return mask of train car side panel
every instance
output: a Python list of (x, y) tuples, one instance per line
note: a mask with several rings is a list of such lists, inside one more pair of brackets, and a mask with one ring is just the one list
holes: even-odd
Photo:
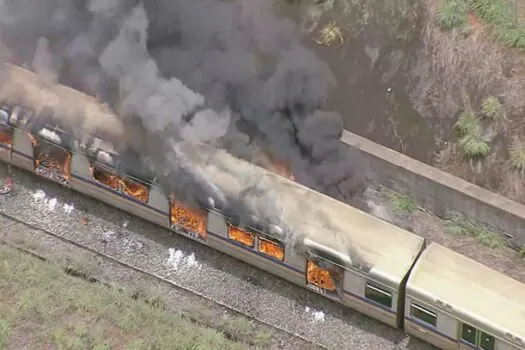
[(29, 137), (26, 132), (20, 129), (15, 128), (13, 136), (13, 145), (12, 164), (17, 167), (34, 172), (34, 151), (33, 146)]
[(430, 343), (443, 349), (458, 349), (458, 344), (457, 342), (459, 322), (452, 316), (435, 307), (429, 305), (407, 295), (405, 309), (405, 331), (409, 334), (413, 335), (419, 338), (423, 337)]

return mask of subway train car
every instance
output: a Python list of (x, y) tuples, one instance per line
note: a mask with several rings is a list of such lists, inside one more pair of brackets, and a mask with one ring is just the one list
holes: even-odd
[[(230, 210), (211, 199), (199, 207), (189, 206), (177, 200), (176, 194), (162, 192), (155, 175), (145, 172), (137, 174), (121, 170), (121, 157), (110, 142), (95, 134), (93, 125), (73, 135), (71, 120), (58, 118), (46, 108), (30, 106), (34, 98), (25, 99), (0, 92), (0, 159), (13, 165), (114, 206), (174, 232), (194, 240), (324, 296), (346, 307), (352, 308), (444, 349), (525, 350), (525, 285), (435, 243), (428, 244), (420, 237), (276, 174), (234, 157), (225, 151), (203, 145), (181, 144), (181, 150), (187, 156), (194, 169), (212, 182), (225, 198), (240, 198), (253, 213), (250, 219), (238, 219)], [(30, 94), (30, 89), (24, 90), (24, 80), (33, 73), (8, 64), (4, 69), (12, 72), (2, 84), (18, 84), (18, 92)], [(279, 220), (273, 220), (258, 212), (257, 207), (260, 196), (245, 190), (255, 185), (269, 194), (261, 199), (273, 205)], [(77, 105), (92, 104), (93, 98), (75, 91)], [(54, 87), (55, 94), (72, 93), (68, 87)], [(36, 78), (31, 78), (31, 84), (35, 84)]]

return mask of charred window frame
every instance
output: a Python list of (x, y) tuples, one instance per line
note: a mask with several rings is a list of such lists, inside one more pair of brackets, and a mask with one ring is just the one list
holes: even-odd
[(392, 308), (393, 297), (391, 292), (383, 288), (369, 282), (367, 282), (365, 288), (365, 298), (370, 301), (374, 303), (390, 309)]
[[(185, 235), (189, 236), (192, 238), (196, 238), (207, 241), (208, 211), (205, 207), (199, 206), (196, 208), (191, 208), (181, 202), (176, 200), (174, 195), (170, 195), (169, 200), (170, 209), (169, 218), (170, 226), (172, 230), (180, 231)], [(179, 218), (184, 220), (176, 220), (176, 217), (181, 217)], [(173, 212), (177, 210), (177, 213)]]
[(247, 247), (254, 249), (256, 244), (256, 240), (257, 238), (255, 233), (248, 229), (235, 224), (228, 220), (227, 222), (228, 232), (227, 234), (229, 239)]
[(338, 292), (342, 290), (344, 274), (345, 268), (339, 260), (326, 253), (310, 248), (307, 251), (307, 255), (306, 278), (307, 286), (323, 294), (332, 294), (333, 296), (337, 296)]
[(120, 191), (127, 196), (134, 199), (144, 203), (148, 203), (151, 188), (151, 184), (146, 181), (139, 179), (130, 175), (125, 175), (120, 177), (119, 181), (120, 187)]
[[(36, 173), (47, 178), (64, 183), (68, 182), (71, 176), (71, 170), (72, 152), (67, 142), (62, 141), (62, 144), (58, 144), (39, 136), (29, 133), (33, 147), (34, 152), (33, 157), (34, 168)], [(55, 178), (57, 174), (60, 178)]]
[(91, 160), (89, 166), (90, 173), (91, 179), (95, 181), (99, 184), (118, 193), (119, 189), (120, 176), (116, 169), (100, 162)]
[(262, 254), (276, 260), (280, 261), (284, 261), (286, 256), (285, 245), (281, 240), (261, 232), (253, 228), (249, 228), (255, 232), (260, 232), (257, 236), (257, 251)]

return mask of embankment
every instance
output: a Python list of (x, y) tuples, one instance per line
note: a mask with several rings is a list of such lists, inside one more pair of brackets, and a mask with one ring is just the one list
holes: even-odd
[(484, 224), (506, 236), (510, 240), (512, 247), (520, 247), (525, 246), (525, 206), (454, 176), (359, 136), (346, 131), (342, 135), (342, 140), (346, 145), (359, 151), (368, 161), (375, 181), (387, 187), (403, 193), (409, 193), (416, 199), (421, 206), (431, 211), (438, 216), (443, 217), (449, 212), (458, 212), (475, 221)]

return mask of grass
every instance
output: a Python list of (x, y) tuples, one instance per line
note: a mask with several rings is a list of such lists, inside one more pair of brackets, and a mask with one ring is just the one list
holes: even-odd
[(455, 213), (451, 213), (445, 220), (445, 228), (448, 233), (452, 235), (476, 237), (482, 245), (492, 248), (502, 248), (508, 246), (506, 240), (497, 233), (491, 231), (482, 226), (468, 220), (459, 214)]
[(484, 115), (489, 118), (496, 121), (502, 120), (504, 117), (503, 107), (501, 103), (497, 98), (493, 96), (489, 96), (482, 101), (481, 106), (481, 110)]
[(512, 167), (521, 173), (525, 175), (525, 141), (524, 141), (516, 137), (509, 147), (509, 156), (510, 156), (509, 160)]
[(474, 113), (466, 111), (467, 112), (463, 112), (455, 126), (459, 133), (460, 137), (458, 144), (466, 158), (471, 159), (477, 159), (485, 157), (489, 154), (491, 149), (489, 143), (483, 138), (483, 129), (480, 120)]
[(417, 204), (414, 198), (408, 195), (398, 193), (390, 189), (384, 188), (383, 187), (383, 191), (390, 201), (393, 207), (393, 210), (399, 213), (405, 213), (410, 214), (416, 211), (418, 208)]
[(440, 26), (445, 29), (459, 28), (463, 29), (468, 23), (467, 14), (472, 13), (484, 21), (490, 27), (495, 38), (501, 42), (511, 47), (517, 48), (521, 50), (525, 50), (525, 28), (520, 26), (517, 22), (515, 16), (514, 9), (507, 4), (502, 0), (444, 0), (437, 13), (437, 20)]
[(143, 300), (133, 300), (130, 295), (117, 290), (69, 276), (57, 266), (49, 264), (2, 245), (0, 249), (0, 349), (9, 346), (13, 348), (98, 349), (215, 349), (245, 349), (246, 345), (227, 339), (223, 334), (212, 329), (195, 324), (178, 314), (167, 311), (160, 305), (156, 306)]

